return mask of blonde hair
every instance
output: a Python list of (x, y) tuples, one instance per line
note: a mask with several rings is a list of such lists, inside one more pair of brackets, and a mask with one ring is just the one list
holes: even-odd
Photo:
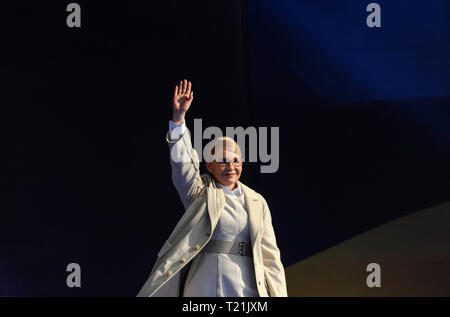
[[(223, 150), (233, 152), (239, 155), (240, 159), (242, 157), (242, 153), (238, 144), (234, 139), (230, 137), (225, 136), (216, 138), (211, 141), (205, 146), (205, 150), (204, 152), (206, 161), (211, 162), (218, 157), (221, 157), (223, 154)], [(216, 155), (216, 147), (219, 153)], [(210, 155), (209, 160), (207, 159)]]

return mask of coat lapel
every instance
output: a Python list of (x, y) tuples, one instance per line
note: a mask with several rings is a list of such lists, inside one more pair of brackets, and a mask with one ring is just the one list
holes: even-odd
[[(243, 192), (246, 206), (249, 217), (250, 235), (252, 245), (254, 246), (261, 227), (263, 214), (262, 205), (257, 195), (248, 187), (240, 182)], [(210, 177), (210, 182), (207, 189), (208, 203), (208, 210), (211, 222), (212, 230), (216, 227), (217, 224), (225, 204), (225, 199), (223, 190), (217, 188), (214, 180)]]
[(254, 246), (262, 223), (262, 219), (263, 215), (261, 207), (262, 207), (261, 203), (257, 197), (252, 191), (241, 183), (241, 186), (243, 189), (247, 211), (249, 215), (250, 229), (250, 233), (252, 246)]
[(210, 217), (211, 225), (211, 230), (214, 230), (220, 217), (222, 209), (223, 209), (225, 202), (223, 191), (218, 189), (213, 185), (212, 186), (208, 186), (207, 191), (207, 204), (208, 212)]

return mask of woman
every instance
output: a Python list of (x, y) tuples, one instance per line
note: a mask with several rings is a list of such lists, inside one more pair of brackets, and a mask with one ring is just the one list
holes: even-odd
[(139, 297), (153, 296), (218, 297), (287, 296), (284, 270), (271, 221), (271, 214), (267, 204), (262, 196), (238, 181), (242, 171), (241, 153), (238, 144), (231, 138), (223, 138), (212, 140), (211, 160), (205, 163), (209, 174), (200, 175), (198, 155), (192, 147), (190, 137), (185, 125), (185, 115), (193, 100), (192, 84), (184, 79), (175, 89), (173, 99), (173, 118), (169, 123), (169, 131), (166, 138), (170, 149), (173, 182), (186, 210), (161, 249), (149, 277), (139, 293)]

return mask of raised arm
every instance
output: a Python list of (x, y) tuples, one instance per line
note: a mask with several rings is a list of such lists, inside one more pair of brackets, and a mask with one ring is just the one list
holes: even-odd
[(198, 156), (191, 143), (190, 134), (185, 125), (185, 116), (193, 100), (192, 84), (186, 80), (180, 82), (179, 86), (175, 86), (172, 105), (173, 109), (173, 115), (172, 120), (169, 124), (169, 131), (167, 137), (167, 141), (169, 145), (170, 153), (170, 159), (172, 170), (172, 180), (183, 204), (186, 207), (192, 199), (196, 197), (204, 186), (199, 173), (199, 161)]

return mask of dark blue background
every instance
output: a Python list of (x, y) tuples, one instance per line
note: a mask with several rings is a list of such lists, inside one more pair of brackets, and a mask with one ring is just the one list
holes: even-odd
[[(274, 209), (274, 222), (279, 229), (278, 237), (285, 252), (285, 263), (291, 264), (390, 220), (449, 200), (450, 117), (450, 4), (446, 1), (378, 1), (381, 7), (381, 28), (366, 27), (366, 7), (371, 1), (250, 1), (248, 3), (248, 25), (251, 103), (256, 125), (280, 126), (281, 143), (280, 170), (276, 175), (258, 175), (256, 181)], [(294, 233), (296, 244), (291, 241)]]

